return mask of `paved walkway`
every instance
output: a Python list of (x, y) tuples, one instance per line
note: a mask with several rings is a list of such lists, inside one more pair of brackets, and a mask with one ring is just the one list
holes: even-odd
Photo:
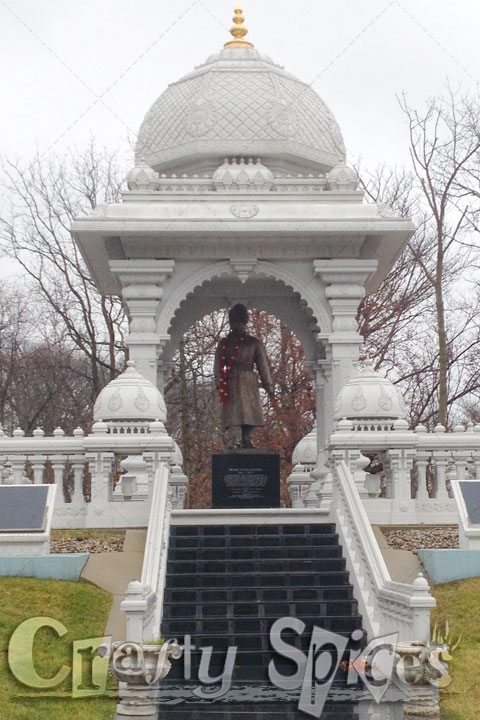
[(373, 526), (373, 530), (375, 535), (384, 559), (393, 581), (411, 584), (420, 572), (427, 576), (426, 572), (417, 555), (411, 551), (391, 548), (388, 543), (379, 526)]
[(142, 568), (144, 551), (146, 539), (146, 530), (126, 530), (123, 552), (115, 552), (91, 554), (83, 572), (81, 578), (91, 582), (113, 595), (113, 602), (105, 630), (105, 635), (112, 636), (114, 640), (124, 640), (126, 635), (125, 614), (121, 611), (120, 604), (123, 599), (129, 582), (136, 579), (140, 579)]

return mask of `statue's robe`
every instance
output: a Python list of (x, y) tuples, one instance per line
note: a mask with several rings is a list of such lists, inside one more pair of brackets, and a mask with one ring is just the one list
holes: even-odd
[[(267, 387), (271, 385), (271, 377), (264, 346), (258, 339), (247, 334), (237, 353), (232, 367), (228, 375), (227, 390), (228, 395), (226, 404), (221, 406), (224, 430), (232, 426), (248, 425), (253, 426), (264, 426), (264, 421), (259, 388), (258, 374), (263, 386)], [(228, 366), (239, 339), (239, 335), (231, 335), (220, 341), (216, 350), (214, 366), (214, 372), (216, 387), (219, 387), (221, 374), (223, 349), (226, 344), (226, 358)], [(259, 371), (257, 376), (255, 368)]]

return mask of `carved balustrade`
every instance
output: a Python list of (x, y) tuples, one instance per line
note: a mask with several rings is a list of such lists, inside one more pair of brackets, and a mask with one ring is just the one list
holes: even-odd
[(435, 599), (430, 595), (427, 581), (420, 575), (412, 585), (392, 581), (374, 534), (352, 473), (344, 459), (337, 455), (333, 472), (333, 499), (330, 512), (340, 537), (351, 579), (355, 587), (355, 596), (358, 601), (364, 624), (370, 639), (398, 631), (398, 640), (411, 640), (428, 643), (430, 637), (430, 609), (435, 606)]
[[(52, 527), (112, 527), (143, 526), (147, 524), (152, 491), (153, 478), (160, 463), (172, 464), (172, 502), (176, 509), (182, 509), (189, 483), (177, 461), (173, 459), (174, 443), (166, 432), (163, 424), (159, 422), (123, 427), (110, 423), (97, 422), (93, 426), (91, 434), (85, 435), (82, 429), (78, 428), (69, 437), (58, 427), (51, 436), (46, 436), (42, 429), (36, 429), (31, 437), (26, 437), (22, 430), (16, 429), (10, 438), (0, 429), (0, 482), (4, 484), (56, 483), (57, 489)], [(143, 460), (148, 481), (143, 484), (140, 492), (122, 494), (121, 485), (115, 492), (114, 481), (120, 478), (120, 460), (129, 456), (139, 456)]]

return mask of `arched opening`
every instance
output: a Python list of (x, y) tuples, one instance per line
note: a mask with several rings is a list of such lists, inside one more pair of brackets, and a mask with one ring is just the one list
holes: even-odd
[(232, 274), (231, 268), (214, 267), (208, 273), (209, 277), (196, 283), (192, 280), (192, 289), (174, 304), (167, 305), (160, 317), (158, 327), (160, 335), (167, 338), (163, 349), (162, 360), (167, 363), (171, 361), (183, 336), (193, 324), (206, 315), (229, 307), (238, 302), (275, 316), (286, 326), (294, 331), (302, 346), (306, 360), (311, 362), (319, 358), (322, 349), (317, 340), (318, 333), (328, 331), (329, 320), (319, 298), (315, 297), (315, 308), (312, 297), (308, 301), (305, 296), (282, 279), (275, 278), (263, 271), (247, 278), (240, 279), (238, 275)]
[[(209, 302), (215, 300), (211, 293), (205, 294), (206, 304), (201, 303), (197, 290), (196, 309), (199, 314), (206, 306), (210, 311), (200, 316), (184, 331), (187, 315), (183, 306), (182, 333), (176, 352), (171, 355), (171, 374), (165, 385), (165, 397), (168, 409), (168, 430), (183, 450), (184, 470), (190, 479), (190, 489), (186, 507), (209, 507), (211, 499), (210, 470), (211, 454), (224, 448), (219, 399), (213, 377), (214, 354), (219, 340), (229, 332), (225, 298), (219, 295), (212, 311)], [(265, 346), (274, 384), (274, 397), (269, 399), (265, 392), (261, 392), (265, 425), (255, 431), (254, 442), (257, 447), (270, 448), (279, 453), (281, 460), (282, 502), (287, 506), (289, 502), (285, 481), (291, 470), (292, 454), (297, 442), (312, 429), (315, 415), (315, 384), (307, 366), (305, 351), (299, 337), (275, 313), (250, 306), (250, 321), (247, 331), (260, 339)], [(173, 338), (178, 330), (172, 322)]]

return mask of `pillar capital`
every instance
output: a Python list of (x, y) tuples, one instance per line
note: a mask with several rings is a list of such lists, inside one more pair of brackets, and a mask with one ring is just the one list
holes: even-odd
[(161, 288), (164, 283), (174, 272), (175, 260), (161, 260), (143, 259), (141, 260), (112, 260), (109, 262), (111, 271), (116, 274), (123, 289), (133, 286), (139, 289), (146, 286)]

